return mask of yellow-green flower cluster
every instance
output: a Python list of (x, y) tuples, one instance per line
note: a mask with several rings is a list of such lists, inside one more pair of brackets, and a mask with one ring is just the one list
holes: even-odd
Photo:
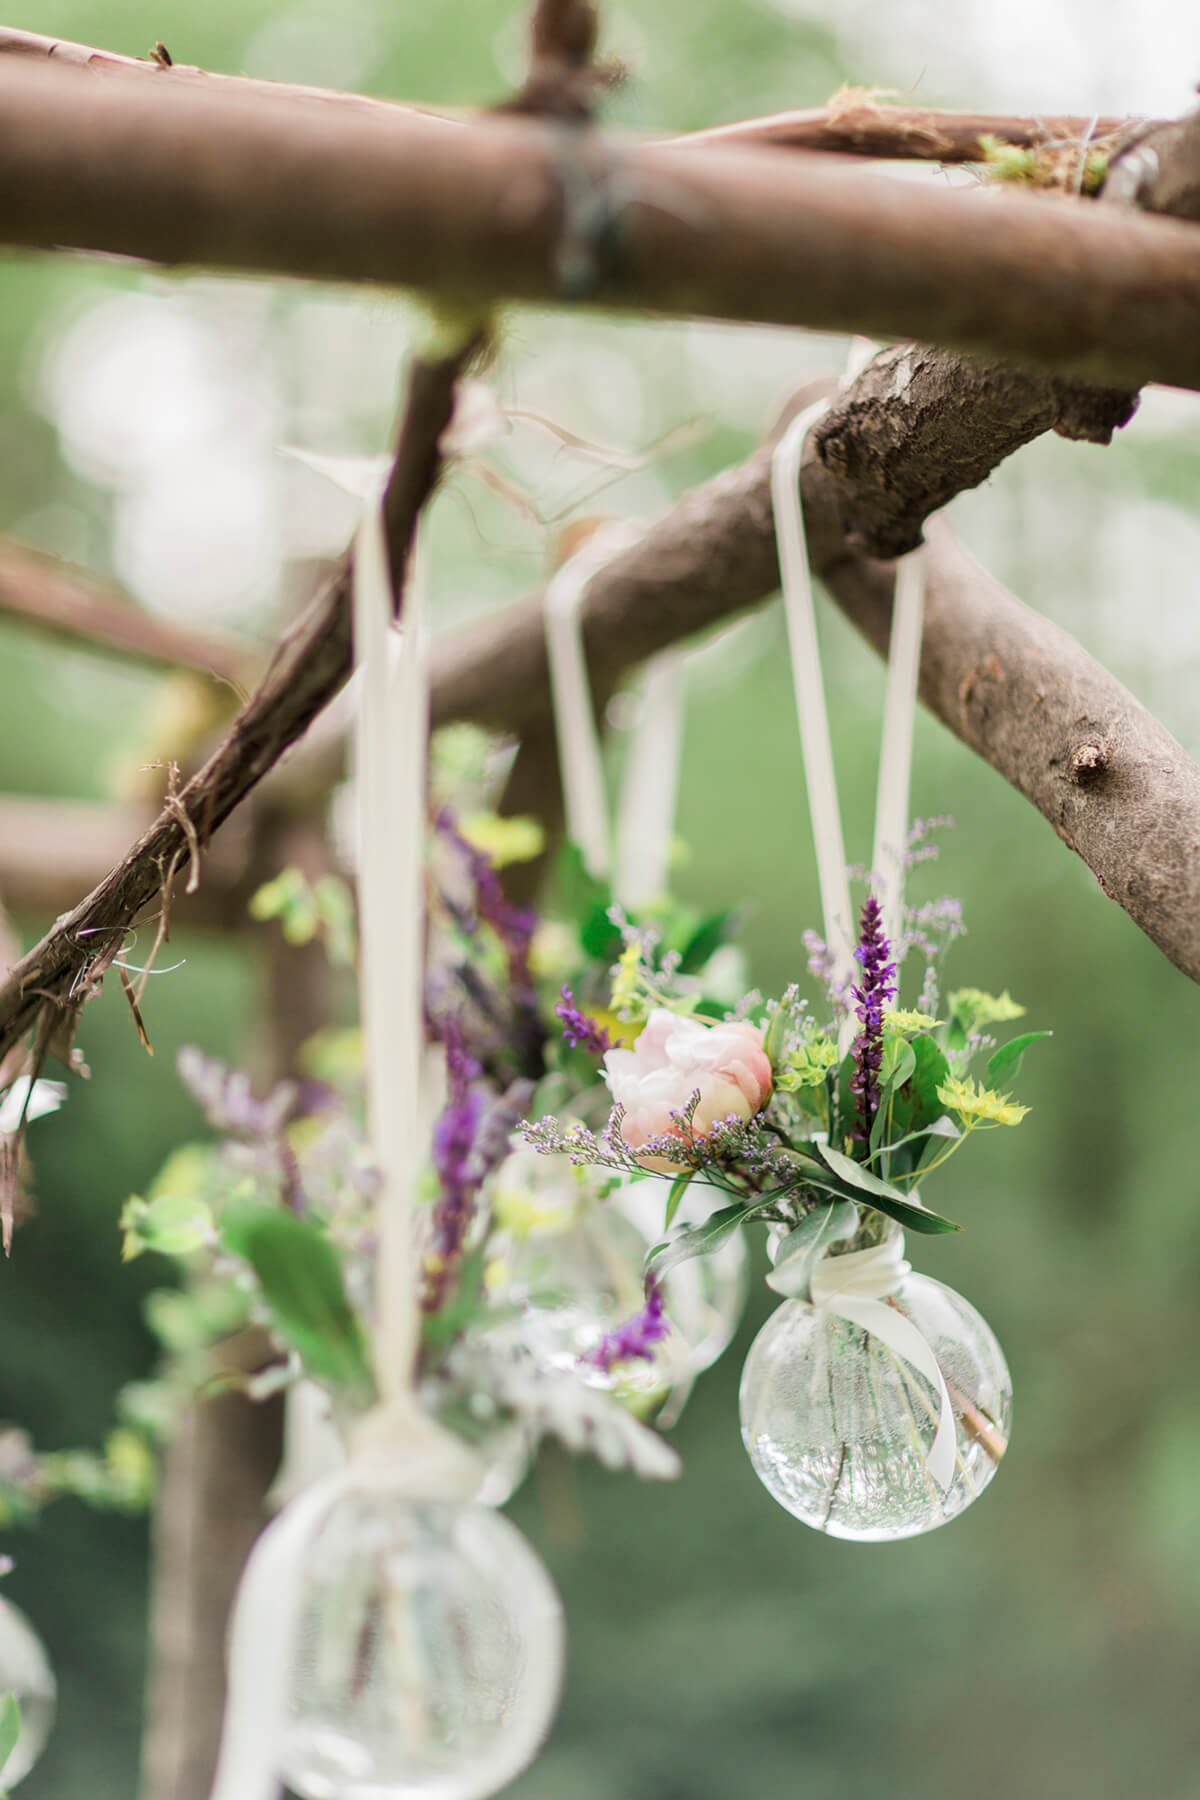
[(776, 1076), (776, 1085), (782, 1092), (794, 1092), (823, 1085), (827, 1072), (838, 1062), (837, 1043), (825, 1033), (814, 1033), (788, 1054)]
[(1024, 1015), (1026, 1008), (1013, 1000), (1007, 991), (997, 997), (975, 988), (961, 988), (950, 994), (949, 1001), (952, 1014), (960, 1020), (965, 1031), (970, 1034), (992, 1024), (1012, 1021)]
[(937, 1096), (946, 1107), (957, 1114), (965, 1129), (969, 1130), (981, 1125), (997, 1126), (1018, 1124), (1030, 1109), (1012, 1101), (1010, 1097), (984, 1087), (970, 1077), (962, 1078), (950, 1076), (937, 1089)]
[(907, 1037), (918, 1033), (935, 1029), (941, 1023), (936, 1018), (917, 1010), (890, 1008), (883, 1013), (883, 1031)]

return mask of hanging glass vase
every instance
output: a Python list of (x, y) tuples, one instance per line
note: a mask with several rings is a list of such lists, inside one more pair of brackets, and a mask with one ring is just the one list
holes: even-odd
[(755, 1470), (773, 1497), (799, 1520), (832, 1536), (863, 1541), (891, 1541), (930, 1531), (960, 1514), (991, 1482), (1007, 1444), (1011, 1414), (1011, 1381), (1000, 1346), (982, 1317), (954, 1289), (911, 1270), (902, 1258), (903, 1235), (894, 1227), (882, 1245), (847, 1255), (825, 1257), (812, 1273), (812, 1299), (786, 1299), (761, 1328), (746, 1359), (740, 1390), (741, 1433)]
[(563, 1629), (558, 1595), (533, 1551), (510, 1522), (482, 1505), (407, 1501), (382, 1493), (348, 1493), (328, 1511), (309, 1542), (302, 1584), (296, 1652), (279, 1765), (280, 1773), (304, 1800), (478, 1800), (503, 1788), (532, 1760), (553, 1719), (561, 1676)]
[(0, 1771), (0, 1790), (10, 1790), (30, 1772), (43, 1750), (53, 1725), (56, 1703), (56, 1682), (44, 1645), (25, 1615), (7, 1599), (0, 1598), (0, 1695), (13, 1694), (20, 1709), (20, 1732), (16, 1743)]
[(597, 1184), (591, 1172), (574, 1168), (567, 1160), (519, 1152), (499, 1171), (495, 1196), (496, 1216), (506, 1236), (490, 1277), (499, 1304), (520, 1306), (520, 1336), (545, 1366), (581, 1370), (592, 1385), (614, 1389), (649, 1404), (713, 1363), (733, 1336), (745, 1299), (746, 1249), (737, 1233), (713, 1256), (682, 1265), (667, 1277), (662, 1295), (670, 1329), (651, 1358), (627, 1361), (608, 1373), (586, 1361), (605, 1336), (618, 1330), (643, 1304), (646, 1253), (660, 1237), (669, 1183), (656, 1180)]

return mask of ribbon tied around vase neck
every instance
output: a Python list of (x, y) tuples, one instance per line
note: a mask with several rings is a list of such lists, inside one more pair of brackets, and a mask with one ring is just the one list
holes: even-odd
[(796, 1258), (795, 1288), (789, 1286), (787, 1263), (772, 1274), (770, 1285), (776, 1291), (794, 1299), (809, 1300), (817, 1310), (844, 1320), (877, 1338), (932, 1385), (938, 1399), (938, 1426), (925, 1460), (930, 1476), (945, 1493), (954, 1479), (957, 1451), (956, 1422), (945, 1378), (928, 1340), (913, 1322), (889, 1301), (912, 1268), (904, 1256), (904, 1233), (894, 1229), (882, 1243), (861, 1250), (826, 1255), (808, 1272)]

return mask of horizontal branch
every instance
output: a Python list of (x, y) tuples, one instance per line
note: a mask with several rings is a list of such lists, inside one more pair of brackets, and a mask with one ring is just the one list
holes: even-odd
[(859, 89), (845, 90), (825, 107), (794, 110), (686, 133), (674, 142), (692, 147), (753, 146), (812, 150), (892, 160), (919, 160), (953, 164), (986, 162), (990, 148), (997, 143), (1033, 148), (1091, 143), (1141, 130), (1147, 122), (1140, 118), (1061, 115), (1031, 117), (963, 112), (886, 103)]
[(1149, 379), (1200, 388), (1200, 234), (1174, 222), (1048, 196), (906, 184), (835, 157), (648, 144), (530, 119), (482, 118), (456, 126), (377, 108), (369, 113), (194, 90), (185, 97), (156, 81), (87, 81), (76, 71), (32, 64), (0, 69), (0, 239), (14, 245), (111, 251), (161, 262), (409, 286), (455, 304), (581, 299), (620, 308), (906, 337), (1033, 364), (1102, 384), (1136, 387)]
[[(0, 794), (0, 901), (12, 913), (42, 915), (69, 912), (81, 893), (91, 890), (127, 858), (131, 844), (139, 843), (155, 824), (158, 807)], [(234, 909), (228, 896), (245, 880), (249, 848), (243, 832), (231, 831), (222, 835), (205, 861), (205, 878), (198, 892), (181, 901), (180, 924), (228, 927)], [(140, 961), (135, 951), (128, 960)]]
[[(824, 107), (793, 110), (686, 133), (670, 141), (690, 147), (747, 145), (798, 148), (876, 158), (931, 160), (948, 163), (985, 161), (988, 139), (1026, 148), (1120, 137), (1146, 123), (1136, 118), (1050, 114), (1033, 117), (963, 112), (888, 103), (861, 89), (846, 89)], [(176, 86), (197, 83), (223, 91), (312, 100), (359, 109), (409, 111), (455, 124), (462, 116), (407, 102), (386, 100), (337, 90), (213, 73), (195, 66), (124, 55), (93, 46), (0, 25), (0, 56), (71, 65), (101, 74), (122, 73), (154, 77)], [(530, 43), (535, 63), (581, 61), (587, 48), (589, 22), (578, 0), (548, 0), (533, 13)]]
[(263, 654), (252, 645), (221, 635), (198, 632), (143, 611), (115, 590), (109, 589), (90, 576), (12, 543), (0, 540), (0, 616), (82, 646), (157, 666), (191, 669), (239, 687)]
[(214, 73), (196, 66), (157, 59), (132, 57), (93, 46), (0, 25), (0, 57), (85, 69), (101, 76), (131, 74), (153, 76), (171, 88), (185, 90), (193, 85), (221, 92), (268, 99), (285, 98), (353, 108), (358, 111), (385, 112), (410, 111), (429, 118), (455, 122), (435, 108), (390, 101), (340, 90)]

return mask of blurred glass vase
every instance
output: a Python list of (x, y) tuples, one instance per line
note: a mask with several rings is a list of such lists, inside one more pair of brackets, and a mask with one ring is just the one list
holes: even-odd
[(55, 1717), (56, 1683), (46, 1650), (25, 1615), (9, 1601), (0, 1598), (0, 1696), (14, 1695), (20, 1711), (20, 1730), (17, 1741), (0, 1770), (0, 1790), (10, 1790), (29, 1773), (43, 1751)]
[(1007, 1444), (1011, 1414), (1011, 1382), (1002, 1352), (987, 1323), (958, 1293), (912, 1270), (902, 1259), (903, 1237), (895, 1230), (881, 1247), (823, 1259), (812, 1273), (812, 1298), (788, 1298), (763, 1325), (748, 1353), (740, 1389), (741, 1434), (756, 1472), (773, 1497), (799, 1520), (834, 1537), (864, 1541), (896, 1541), (934, 1529), (962, 1513), (992, 1480)]
[(532, 1550), (508, 1520), (477, 1504), (399, 1499), (393, 1494), (366, 1491), (346, 1493), (323, 1516), (307, 1546), (299, 1603), (298, 1630), (279, 1770), (303, 1800), (480, 1800), (506, 1786), (533, 1759), (550, 1725), (558, 1701), (563, 1655), (563, 1623), (557, 1592)]

